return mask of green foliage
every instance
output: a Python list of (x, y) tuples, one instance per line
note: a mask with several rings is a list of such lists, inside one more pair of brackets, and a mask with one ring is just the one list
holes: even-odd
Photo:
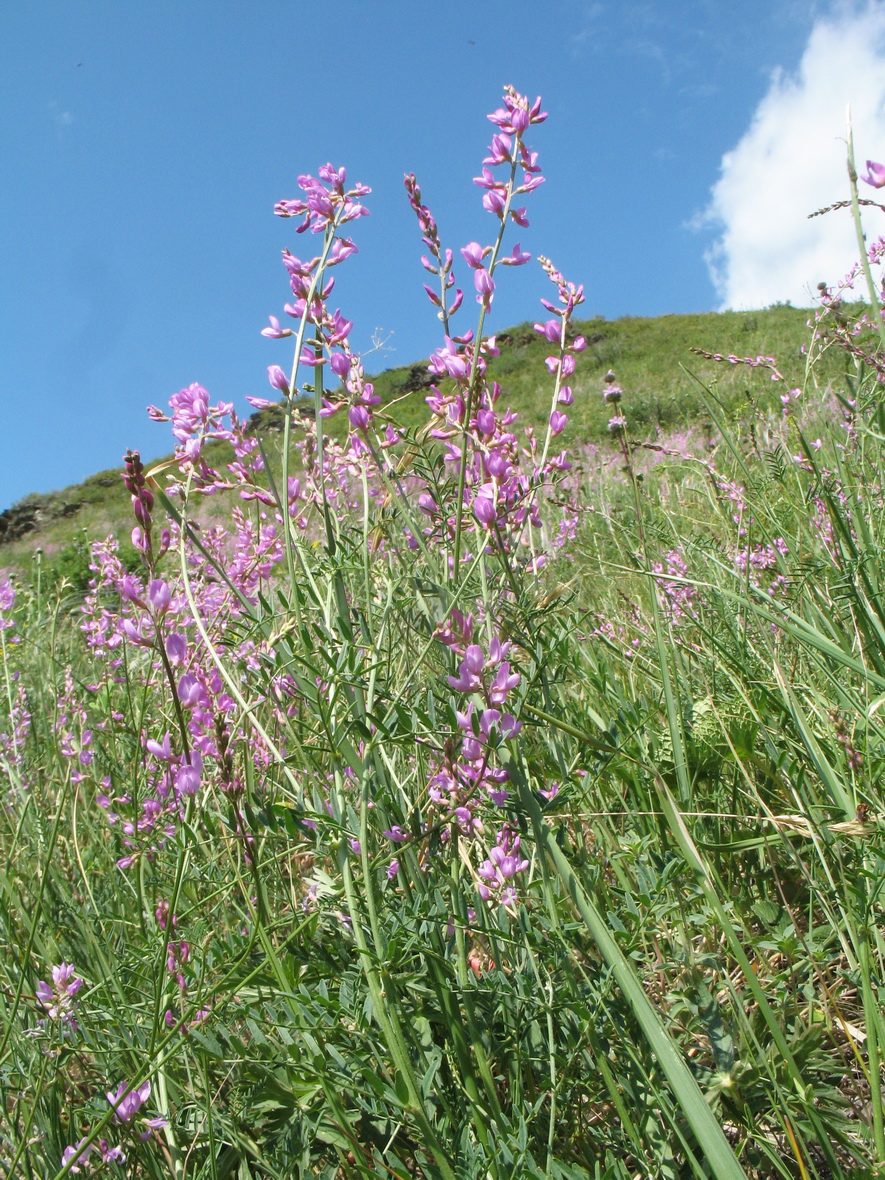
[[(477, 869), (496, 833), (464, 831), (433, 803), (429, 786), (440, 761), (463, 737), (464, 695), (450, 689), (459, 662), (437, 637), (453, 605), (446, 552), (395, 549), (411, 508), (406, 495), (333, 519), (318, 514), (292, 540), (293, 576), (264, 577), (239, 611), (202, 614), (218, 706), (202, 790), (129, 866), (130, 821), (161, 771), (144, 743), (185, 726), (160, 651), (129, 641), (96, 653), (79, 628), (121, 609), (119, 592), (98, 585), (84, 613), (66, 609), (100, 572), (82, 533), (45, 560), (40, 576), (21, 581), (12, 627), (0, 629), (0, 765), (3, 775), (0, 997), (0, 1153), (11, 1177), (59, 1177), (63, 1149), (86, 1137), (126, 1143), (128, 1175), (154, 1177), (414, 1176), (611, 1178), (875, 1176), (885, 1163), (881, 1077), (883, 942), (885, 707), (885, 610), (880, 582), (885, 548), (885, 457), (879, 381), (859, 363), (848, 376), (857, 405), (848, 422), (817, 367), (787, 416), (758, 373), (748, 399), (737, 381), (693, 386), (713, 445), (649, 452), (640, 429), (586, 457), (544, 512), (575, 515), (575, 534), (540, 576), (504, 552), (471, 557), (456, 592), (477, 611), (477, 629), (498, 627), (521, 678), (508, 703), (524, 728), (493, 747), (510, 792), (501, 809), (530, 865), (513, 905), (484, 901)], [(647, 426), (666, 421), (666, 384), (635, 398), (626, 375), (637, 321), (587, 322), (588, 383), (616, 361), (628, 416)], [(231, 573), (179, 502), (173, 509), (195, 548), (165, 559), (187, 614), (203, 591), (214, 604)], [(781, 308), (714, 321), (748, 339), (742, 354), (775, 353), (801, 313)], [(84, 979), (70, 1023), (40, 1003), (36, 985), (65, 961)], [(544, 358), (533, 334), (515, 329), (497, 378), (515, 384)], [(115, 1124), (106, 1093), (150, 1079), (152, 1093), (132, 1124)], [(434, 447), (416, 440), (411, 461), (441, 499), (453, 489)], [(695, 316), (685, 338), (712, 352)], [(135, 550), (117, 554), (135, 572)]]
[[(575, 401), (565, 439), (570, 447), (579, 442), (599, 443), (607, 438), (608, 413), (600, 398), (604, 373), (613, 366), (631, 395), (631, 428), (640, 438), (691, 430), (709, 439), (711, 424), (695, 378), (714, 383), (728, 413), (738, 424), (758, 399), (768, 406), (773, 400), (766, 373), (754, 376), (744, 368), (717, 364), (692, 351), (733, 353), (742, 356), (770, 355), (778, 357), (793, 385), (803, 383), (806, 362), (802, 350), (810, 340), (807, 311), (778, 304), (764, 311), (672, 315), (655, 318), (592, 319), (574, 322), (574, 333), (583, 333), (588, 343), (575, 388)], [(0, 562), (25, 572), (36, 546), (52, 552), (68, 550), (79, 532), (94, 537), (111, 532), (124, 539), (131, 529), (129, 498), (116, 471), (103, 471), (60, 492), (29, 497), (11, 510), (34, 503), (40, 510), (37, 527), (20, 538), (0, 542)], [(550, 349), (527, 322), (498, 334), (500, 354), (489, 369), (524, 422), (542, 428), (549, 412), (548, 374), (543, 361)], [(395, 422), (416, 431), (427, 421), (424, 400), (430, 380), (424, 362), (388, 370), (371, 379)], [(254, 428), (274, 455), (281, 426), (282, 412), (269, 408), (253, 415)], [(845, 377), (845, 361), (835, 350), (828, 351), (815, 371), (822, 386)], [(224, 445), (212, 444), (218, 462)], [(339, 429), (339, 419), (330, 422), (333, 437)]]

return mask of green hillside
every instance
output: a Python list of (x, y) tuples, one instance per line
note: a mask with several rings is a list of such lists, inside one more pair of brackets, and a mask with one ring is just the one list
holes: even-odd
[[(768, 370), (706, 359), (698, 353), (775, 357), (789, 385), (799, 385), (805, 374), (804, 347), (811, 338), (809, 310), (779, 304), (763, 311), (670, 315), (654, 318), (627, 317), (609, 322), (602, 317), (576, 322), (575, 331), (584, 335), (588, 344), (578, 363), (569, 425), (561, 437), (564, 446), (608, 440), (609, 411), (600, 397), (605, 372), (614, 368), (628, 398), (631, 436), (642, 439), (704, 426), (705, 413), (697, 382), (710, 386), (732, 414), (739, 416), (748, 408), (748, 399), (764, 405), (775, 398)], [(119, 478), (119, 469), (107, 469), (61, 491), (30, 495), (0, 515), (0, 565), (32, 570), (36, 554), (47, 574), (83, 572), (82, 554), (88, 540), (114, 532), (125, 538), (131, 529), (129, 498)], [(519, 412), (522, 424), (542, 428), (550, 411), (550, 379), (543, 361), (550, 348), (528, 322), (497, 334), (500, 354), (489, 366), (490, 375), (501, 384), (503, 400)], [(389, 369), (372, 379), (394, 421), (417, 428), (427, 420), (424, 397), (431, 381), (425, 359), (406, 366)], [(268, 410), (254, 415), (255, 429), (266, 437), (270, 452), (279, 449), (278, 414)], [(823, 358), (816, 371), (818, 380), (836, 381), (846, 361), (842, 353), (839, 361)], [(329, 423), (333, 432), (347, 429), (343, 415)]]

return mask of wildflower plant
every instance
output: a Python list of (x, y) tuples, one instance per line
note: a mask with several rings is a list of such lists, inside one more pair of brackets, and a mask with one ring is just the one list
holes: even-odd
[[(408, 432), (377, 393), (334, 298), (336, 266), (351, 265), (371, 191), (328, 163), (274, 207), (302, 244), (282, 253), (289, 296), (261, 331), (276, 353), (258, 409), (281, 406), (284, 426), (276, 448), (195, 383), (148, 413), (173, 431), (174, 455), (148, 471), (135, 451), (124, 458), (137, 568), (126, 566), (114, 536), (93, 543), (90, 588), (71, 622), (41, 592), (0, 577), (1, 765), (7, 780), (0, 927), (11, 952), (0, 973), (1, 1151), (10, 1177), (83, 1175), (549, 1177), (852, 1175), (885, 1159), (881, 1079), (881, 840), (878, 820), (885, 666), (877, 566), (882, 508), (879, 312), (848, 324), (835, 291), (823, 297), (803, 375), (765, 355), (708, 354), (770, 388), (746, 438), (736, 435), (710, 388), (703, 391), (719, 441), (712, 455), (632, 437), (629, 394), (610, 371), (603, 381), (615, 467), (606, 504), (588, 503), (585, 467), (561, 447), (573, 404), (587, 393), (587, 338), (576, 320), (584, 290), (541, 255), (546, 294), (534, 332), (545, 344), (549, 399), (543, 430), (524, 425), (496, 376), (495, 295), (508, 267), (529, 265), (531, 196), (544, 180), (533, 140), (547, 117), (540, 104), (506, 87), (475, 182), (486, 240), (448, 246), (414, 175), (405, 177), (406, 199), (419, 227), (426, 295), (443, 335), (427, 366), (426, 424)], [(854, 369), (847, 389), (816, 393), (814, 360), (823, 347), (842, 348)]]

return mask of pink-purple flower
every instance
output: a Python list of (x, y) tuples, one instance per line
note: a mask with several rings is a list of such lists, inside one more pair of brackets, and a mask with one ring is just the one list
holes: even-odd
[(38, 981), (36, 989), (36, 997), (51, 1019), (59, 1019), (70, 1021), (74, 998), (83, 986), (83, 980), (75, 975), (75, 967), (71, 964), (63, 962), (51, 968), (52, 986), (42, 980)]
[(121, 1083), (115, 1092), (108, 1092), (106, 1096), (114, 1111), (115, 1120), (119, 1123), (130, 1123), (150, 1094), (151, 1086), (150, 1081), (146, 1080), (137, 1089), (130, 1089), (126, 1082)]
[(861, 177), (864, 182), (878, 189), (879, 188), (885, 187), (885, 165), (869, 160), (866, 161), (867, 173)]

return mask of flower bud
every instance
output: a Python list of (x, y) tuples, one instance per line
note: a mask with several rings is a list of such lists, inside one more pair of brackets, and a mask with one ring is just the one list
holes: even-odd
[(277, 365), (270, 365), (268, 368), (268, 380), (272, 387), (278, 389), (288, 396), (289, 392), (289, 386), (287, 377), (281, 367)]

